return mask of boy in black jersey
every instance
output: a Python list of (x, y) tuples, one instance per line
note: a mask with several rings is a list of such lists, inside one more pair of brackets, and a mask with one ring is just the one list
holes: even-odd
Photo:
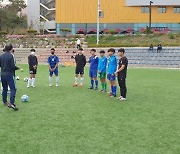
[(81, 88), (83, 85), (84, 79), (83, 74), (84, 76), (84, 68), (86, 64), (86, 58), (83, 54), (82, 52), (83, 50), (81, 47), (78, 51), (78, 53), (75, 57), (76, 68), (75, 71), (75, 82), (73, 86), (73, 87), (77, 87), (78, 85), (78, 79), (79, 73), (81, 77), (80, 84)]
[(119, 59), (119, 63), (118, 70), (116, 72), (117, 78), (118, 76), (118, 81), (120, 88), (120, 97), (118, 99), (122, 101), (125, 101), (126, 99), (127, 88), (126, 87), (126, 78), (127, 74), (128, 60), (125, 56), (125, 51), (123, 48), (118, 50), (118, 54), (121, 58)]
[(29, 70), (30, 76), (28, 80), (28, 84), (27, 87), (29, 88), (31, 85), (34, 89), (35, 87), (35, 79), (37, 71), (38, 61), (37, 57), (35, 55), (35, 49), (31, 49), (31, 53), (28, 58)]

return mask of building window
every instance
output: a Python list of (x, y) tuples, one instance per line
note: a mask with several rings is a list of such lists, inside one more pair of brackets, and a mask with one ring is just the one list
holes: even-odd
[(144, 7), (141, 7), (141, 13), (149, 13), (149, 7), (145, 6), (147, 7), (142, 6)]
[(174, 7), (174, 13), (180, 13), (180, 7)]
[(165, 6), (161, 6), (159, 7), (158, 8), (158, 12), (161, 13), (166, 13), (166, 7)]

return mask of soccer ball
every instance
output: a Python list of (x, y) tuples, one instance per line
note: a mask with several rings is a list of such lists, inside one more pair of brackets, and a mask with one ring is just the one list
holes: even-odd
[(20, 77), (18, 76), (16, 76), (16, 80), (20, 80)]
[(23, 95), (21, 98), (21, 101), (24, 102), (28, 102), (29, 101), (29, 97), (27, 95)]
[(28, 81), (28, 77), (25, 77), (24, 80), (26, 83)]

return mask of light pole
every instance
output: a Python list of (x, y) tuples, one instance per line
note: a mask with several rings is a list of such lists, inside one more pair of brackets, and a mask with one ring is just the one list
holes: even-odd
[(151, 31), (151, 27), (152, 17), (152, 6), (153, 2), (151, 1), (150, 0), (149, 11), (149, 16), (150, 14), (149, 21), (149, 28)]
[(97, 18), (97, 46), (99, 43), (99, 37), (100, 23), (100, 10), (101, 12), (100, 7), (100, 0), (98, 0), (98, 4), (97, 9), (98, 10), (97, 13), (98, 13)]

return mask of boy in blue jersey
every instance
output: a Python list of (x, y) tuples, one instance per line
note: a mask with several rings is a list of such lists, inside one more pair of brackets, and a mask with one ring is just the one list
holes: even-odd
[(59, 81), (58, 70), (59, 61), (60, 63), (58, 56), (55, 55), (55, 50), (53, 47), (51, 50), (51, 56), (48, 57), (49, 71), (49, 85), (51, 88), (52, 84), (53, 74), (55, 74), (56, 78), (56, 87), (60, 86), (59, 85)]
[(116, 97), (116, 92), (117, 88), (116, 83), (116, 73), (115, 75), (117, 68), (117, 60), (114, 54), (115, 54), (115, 49), (111, 48), (108, 50), (109, 59), (108, 60), (108, 77), (107, 77), (110, 82), (111, 87), (111, 91), (109, 95), (109, 96), (114, 97)]
[(99, 77), (101, 82), (102, 88), (101, 92), (106, 92), (107, 88), (106, 77), (106, 72), (107, 62), (107, 58), (105, 56), (105, 51), (103, 50), (100, 51), (100, 56), (99, 60), (98, 69)]
[(98, 81), (97, 77), (98, 69), (98, 64), (99, 58), (95, 55), (96, 51), (95, 49), (91, 49), (90, 54), (91, 52), (91, 57), (89, 59), (90, 66), (89, 75), (91, 81), (91, 85), (89, 89), (94, 89), (94, 81), (95, 83), (95, 90), (98, 90)]

